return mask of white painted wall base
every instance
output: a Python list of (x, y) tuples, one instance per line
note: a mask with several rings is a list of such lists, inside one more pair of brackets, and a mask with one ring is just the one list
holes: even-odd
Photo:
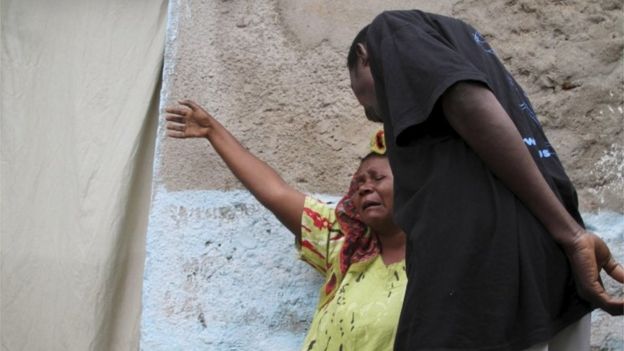
[(174, 350), (295, 350), (299, 348), (313, 314), (322, 280), (320, 275), (304, 262), (298, 260), (293, 237), (273, 216), (245, 191), (192, 191), (170, 192), (158, 188), (153, 201), (147, 238), (147, 257), (144, 284), (141, 349), (147, 351)]

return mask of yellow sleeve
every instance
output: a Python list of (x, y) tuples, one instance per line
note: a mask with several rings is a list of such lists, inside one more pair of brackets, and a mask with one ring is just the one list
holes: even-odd
[(328, 270), (338, 257), (343, 242), (343, 238), (340, 226), (336, 219), (335, 208), (317, 199), (307, 196), (305, 200), (301, 223), (301, 241), (298, 248), (300, 258), (312, 266), (322, 274), (325, 275)]

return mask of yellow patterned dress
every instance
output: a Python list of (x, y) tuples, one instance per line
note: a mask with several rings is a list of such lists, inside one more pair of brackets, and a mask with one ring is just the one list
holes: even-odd
[(308, 196), (305, 201), (304, 212), (302, 216), (302, 236), (299, 248), (300, 257), (326, 277), (326, 281), (321, 289), (319, 303), (309, 330), (301, 350), (377, 351), (392, 350), (407, 280), (404, 260), (390, 265), (385, 265), (380, 255), (376, 255), (368, 260), (351, 264), (344, 274), (335, 274), (335, 269), (339, 264), (341, 250), (345, 238), (336, 219), (334, 208)]

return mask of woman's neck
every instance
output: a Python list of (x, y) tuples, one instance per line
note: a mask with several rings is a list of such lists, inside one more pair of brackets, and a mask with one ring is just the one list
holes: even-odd
[(375, 230), (375, 232), (379, 241), (381, 250), (381, 255), (384, 262), (387, 265), (398, 262), (405, 259), (406, 234), (399, 228), (397, 226), (396, 228), (388, 229), (384, 231), (379, 231)]

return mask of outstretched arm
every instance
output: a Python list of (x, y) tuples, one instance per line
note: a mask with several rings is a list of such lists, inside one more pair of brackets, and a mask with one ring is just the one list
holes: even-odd
[(207, 138), (232, 172), (254, 196), (280, 220), (296, 237), (298, 242), (301, 235), (301, 217), (303, 210), (305, 195), (289, 185), (272, 168), (252, 154), (240, 144), (236, 138), (231, 134), (214, 118), (200, 106), (191, 100), (181, 100), (177, 106), (166, 107), (167, 135), (174, 138)]
[(603, 309), (613, 315), (624, 315), (624, 301), (610, 297), (603, 287), (599, 274), (602, 269), (619, 282), (624, 283), (624, 268), (615, 262), (605, 242), (594, 234), (586, 231), (570, 215), (546, 182), (522, 140), (520, 134), (509, 116), (489, 89), (475, 83), (461, 82), (448, 89), (442, 97), (442, 106), (449, 123), (495, 174), (531, 211), (542, 223), (566, 252), (576, 279), (580, 294), (595, 306)]

